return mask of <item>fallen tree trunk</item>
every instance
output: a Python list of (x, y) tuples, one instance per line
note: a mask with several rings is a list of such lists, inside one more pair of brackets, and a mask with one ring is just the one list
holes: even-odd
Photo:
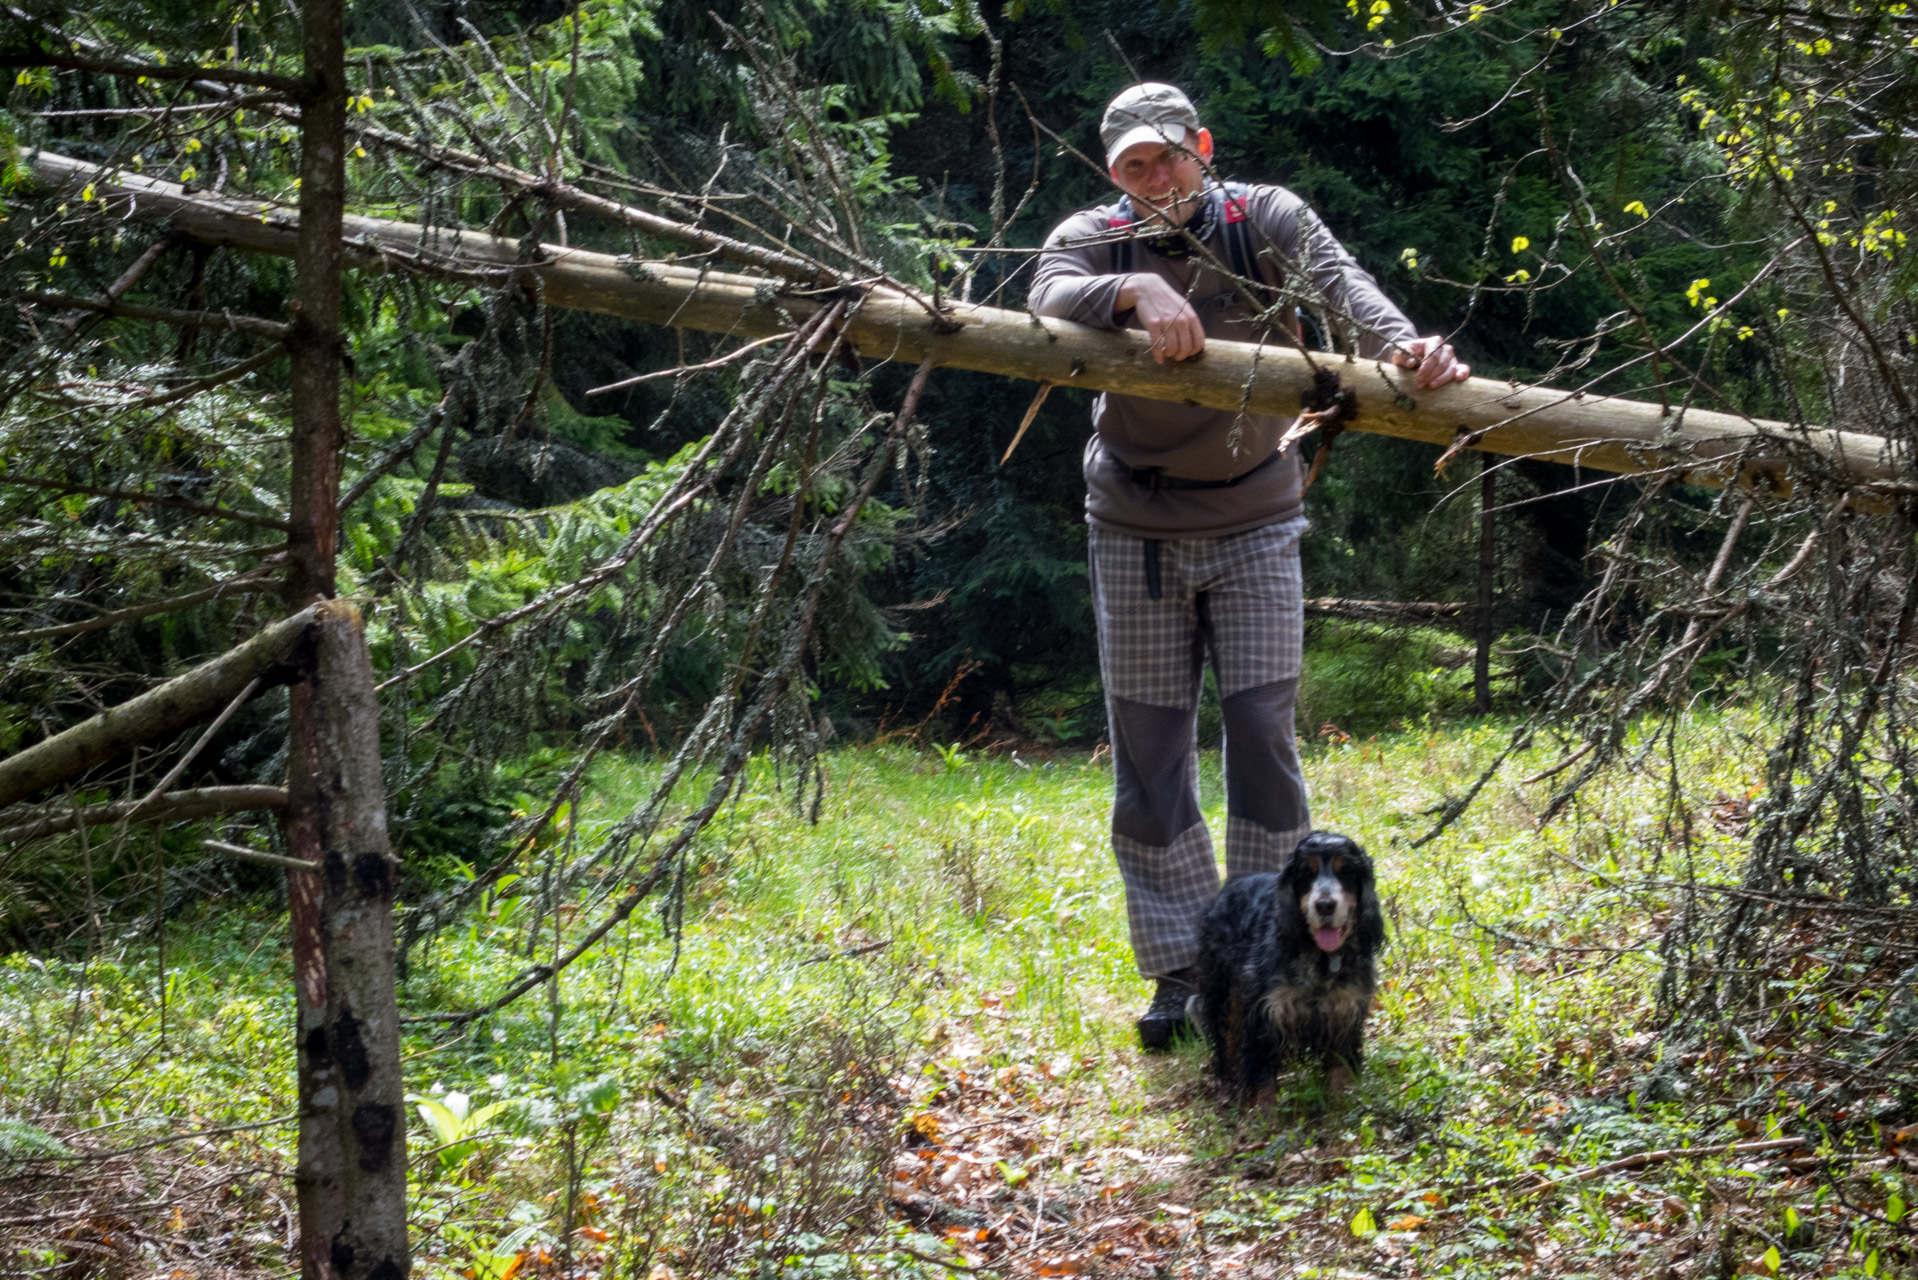
[(169, 792), (148, 802), (143, 800), (127, 801), (81, 808), (44, 811), (28, 820), (0, 830), (0, 845), (13, 845), (71, 831), (82, 825), (101, 826), (134, 819), (142, 823), (168, 823), (234, 813), (284, 809), (288, 798), (284, 788), (259, 785), (235, 785)]
[(287, 663), (316, 617), (310, 607), (276, 622), (243, 644), (159, 686), (0, 761), (0, 808), (79, 774), (129, 748), (208, 717), (247, 688), (250, 682)]
[[(1388, 365), (1321, 356), (1358, 394), (1359, 414), (1350, 429), (1626, 474), (1668, 471), (1690, 483), (1722, 486), (1733, 482), (1781, 484), (1792, 453), (1846, 481), (1900, 494), (1915, 492), (1913, 463), (1884, 438), (1695, 409), (1673, 412), (1655, 404), (1476, 379), (1435, 391), (1417, 391), (1409, 373)], [(864, 297), (844, 333), (866, 358), (934, 364), (1155, 399), (1290, 416), (1313, 381), (1313, 359), (1294, 349), (1214, 341), (1198, 361), (1154, 364), (1142, 332), (1103, 330), (1004, 309), (953, 303), (940, 315), (903, 294), (875, 288)], [(528, 272), (538, 277), (548, 305), (754, 339), (791, 331), (833, 294), (790, 292), (784, 282), (547, 245), (546, 261), (522, 267), (519, 240), (349, 215), (344, 222), (347, 264), (370, 270)], [(63, 189), (86, 185), (130, 217), (161, 221), (202, 242), (292, 257), (298, 233), (296, 214), (283, 206), (184, 192), (180, 186), (42, 152), (29, 161), (40, 181)]]

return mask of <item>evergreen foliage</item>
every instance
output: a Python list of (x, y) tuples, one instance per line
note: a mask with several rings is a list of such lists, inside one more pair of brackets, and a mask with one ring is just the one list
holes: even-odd
[[(539, 987), (650, 899), (673, 929), (698, 878), (693, 846), (765, 743), (794, 802), (817, 813), (828, 725), (1089, 743), (1102, 729), (1082, 552), (1083, 395), (1052, 395), (1011, 460), (1000, 460), (1034, 388), (991, 377), (861, 364), (832, 330), (865, 285), (1020, 305), (1034, 247), (1057, 220), (1110, 190), (1082, 157), (1110, 94), (1136, 76), (1183, 83), (1220, 140), (1226, 172), (1295, 187), (1426, 330), (1450, 331), (1481, 373), (1558, 387), (1870, 433), (1907, 468), (1918, 449), (1910, 214), (1918, 35), (1902, 5), (1771, 11), (1521, 0), (1420, 13), (1390, 4), (970, 5), (862, 0), (695, 6), (539, 2), (350, 10), (349, 211), (424, 227), (417, 251), (347, 277), (348, 421), (339, 587), (370, 616), (395, 837), (407, 851), (408, 944), (522, 897), (525, 969), (448, 1021), (467, 1029)], [(264, 221), (298, 197), (298, 13), (119, 0), (76, 14), (42, 3), (0, 19), (0, 64), (15, 72), (0, 121), (0, 295), (0, 751), (20, 750), (224, 651), (272, 618), (289, 535), (291, 269), (145, 224), (98, 189), (39, 190), (24, 178), (38, 149), (257, 203)], [(1905, 921), (1918, 886), (1910, 657), (1918, 579), (1907, 486), (1861, 486), (1793, 435), (1785, 485), (1694, 488), (1680, 458), (1648, 479), (1620, 480), (1532, 459), (1501, 466), (1500, 622), (1525, 717), (1479, 780), (1435, 807), (1420, 843), (1440, 839), (1515, 757), (1560, 744), (1550, 822), (1608, 770), (1678, 772), (1677, 725), (1700, 701), (1741, 699), (1776, 709), (1751, 738), (1765, 760), (1744, 880), (1687, 900), (1666, 933), (1666, 1006), (1700, 1025), (1752, 1019), (1801, 938), (1767, 918), (1784, 901), (1865, 991), (1909, 982), (1905, 959), (1835, 928), (1831, 905)], [(1311, 498), (1308, 595), (1406, 601), (1465, 600), (1476, 578), (1473, 468), (1401, 440), (1344, 436)], [(205, 833), (277, 848), (278, 835), (250, 818), (134, 832), (79, 828), (0, 857), (0, 937), (83, 956), (102, 919), (163, 915), (182, 898), (261, 890), (281, 877), (207, 849)], [(550, 307), (527, 266), (558, 245), (756, 275), (767, 298), (819, 294), (825, 307), (772, 344), (648, 331)], [(154, 784), (276, 784), (287, 774), (285, 698), (272, 693), (240, 709), (196, 748), (197, 730), (78, 777), (33, 818), (141, 796)], [(1313, 703), (1388, 726), (1456, 704), (1431, 636), (1330, 646), (1318, 665), (1341, 690), (1412, 689), (1395, 711), (1355, 694)], [(645, 794), (584, 837), (573, 820), (602, 756), (628, 750), (657, 761)], [(475, 269), (445, 249), (480, 228), (518, 241), (522, 264)], [(1658, 819), (1686, 851), (1695, 819), (1674, 802)]]

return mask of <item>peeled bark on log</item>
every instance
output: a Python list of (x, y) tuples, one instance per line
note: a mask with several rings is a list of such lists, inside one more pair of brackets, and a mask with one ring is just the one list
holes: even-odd
[[(1350, 429), (1516, 456), (1539, 457), (1599, 471), (1634, 474), (1668, 470), (1692, 484), (1781, 483), (1791, 452), (1827, 467), (1841, 479), (1902, 494), (1915, 491), (1913, 463), (1884, 438), (1695, 409), (1674, 414), (1655, 404), (1473, 378), (1437, 391), (1417, 391), (1410, 373), (1388, 365), (1318, 357), (1357, 391), (1360, 412)], [(1155, 365), (1142, 333), (1097, 329), (1009, 310), (955, 303), (939, 318), (897, 292), (875, 289), (865, 296), (844, 333), (867, 358), (934, 364), (1164, 400), (1290, 416), (1312, 384), (1313, 362), (1295, 349), (1214, 341), (1198, 361)], [(548, 245), (546, 262), (521, 268), (519, 240), (352, 216), (344, 218), (347, 264), (369, 270), (531, 272), (539, 277), (549, 305), (753, 339), (789, 331), (831, 296), (783, 294), (780, 282)], [(299, 220), (284, 206), (186, 193), (177, 185), (40, 152), (29, 161), (40, 181), (62, 188), (92, 182), (98, 194), (138, 219), (165, 220), (194, 240), (289, 256), (294, 252)]]
[(76, 776), (137, 744), (187, 726), (214, 713), (240, 693), (256, 677), (272, 674), (274, 668), (285, 666), (287, 680), (298, 675), (292, 668), (296, 650), (316, 616), (307, 608), (272, 625), (238, 647), (155, 688), (0, 761), (0, 808)]
[(75, 809), (46, 810), (32, 820), (0, 830), (0, 845), (14, 845), (71, 831), (82, 825), (99, 826), (131, 820), (143, 823), (169, 823), (242, 812), (283, 810), (288, 800), (284, 788), (256, 785), (238, 785), (184, 790), (164, 794), (149, 803), (135, 800)]

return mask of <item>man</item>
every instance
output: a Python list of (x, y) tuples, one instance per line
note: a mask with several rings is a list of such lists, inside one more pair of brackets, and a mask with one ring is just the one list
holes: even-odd
[[(1304, 628), (1298, 540), (1305, 528), (1297, 448), (1277, 451), (1289, 419), (1104, 394), (1093, 405), (1094, 433), (1085, 451), (1091, 580), (1116, 775), (1111, 837), (1125, 886), (1132, 943), (1140, 973), (1156, 980), (1155, 998), (1137, 1028), (1146, 1050), (1162, 1050), (1184, 1031), (1201, 915), (1218, 888), (1218, 870), (1197, 797), (1196, 710), (1208, 652), (1222, 702), (1225, 736), (1227, 876), (1277, 870), (1311, 827), (1292, 723)], [(1049, 236), (1028, 301), (1034, 313), (1103, 327), (1143, 329), (1159, 362), (1197, 357), (1209, 338), (1257, 341), (1254, 315), (1293, 317), (1306, 301), (1361, 359), (1390, 357), (1428, 389), (1470, 376), (1442, 338), (1421, 336), (1295, 194), (1277, 186), (1224, 187), (1208, 179), (1214, 143), (1185, 94), (1171, 85), (1144, 82), (1124, 90), (1108, 107), (1100, 129), (1110, 173), (1124, 200), (1069, 217)]]

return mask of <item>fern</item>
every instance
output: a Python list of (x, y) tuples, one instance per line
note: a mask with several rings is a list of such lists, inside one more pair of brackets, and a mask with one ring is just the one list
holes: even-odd
[(20, 1120), (0, 1119), (0, 1162), (16, 1162), (41, 1159), (70, 1158), (74, 1153), (69, 1147), (39, 1127)]

